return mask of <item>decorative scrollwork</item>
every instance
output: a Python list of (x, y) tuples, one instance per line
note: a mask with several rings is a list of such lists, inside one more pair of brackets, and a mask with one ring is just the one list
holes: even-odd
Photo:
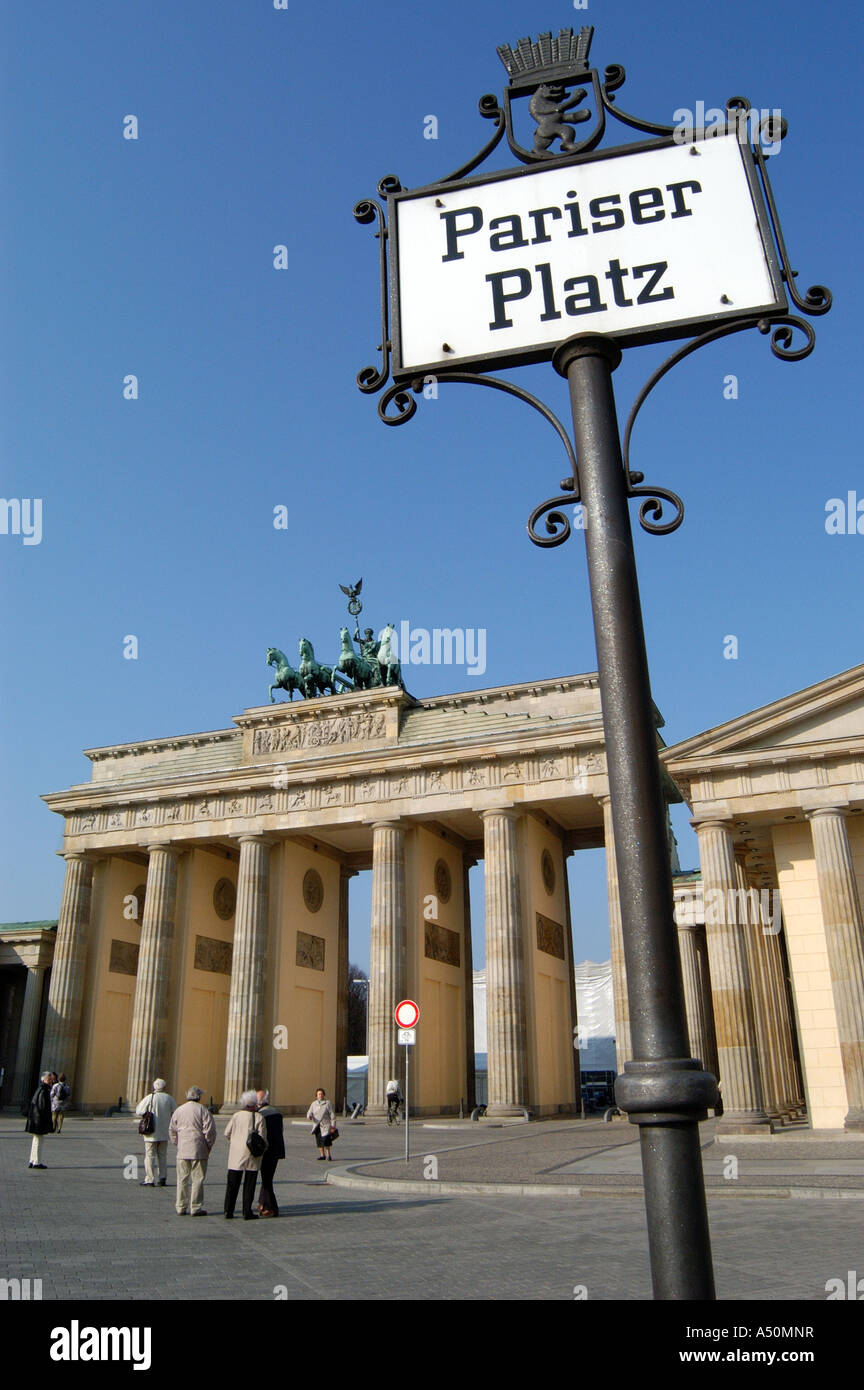
[[(560, 508), (562, 504), (573, 504), (574, 496), (558, 496), (545, 501), (532, 511), (527, 524), (528, 535), (534, 544), (543, 548), (552, 548), (563, 544), (570, 536), (572, 532), (570, 520)], [(547, 533), (545, 537), (536, 532), (536, 524), (547, 511), (545, 527)]]
[(604, 71), (604, 78), (600, 88), (602, 104), (610, 115), (622, 123), (634, 129), (659, 136), (672, 134), (676, 127), (643, 120), (621, 110), (615, 103), (613, 93), (621, 87), (626, 80), (626, 72), (623, 66), (619, 64), (607, 65)]
[(798, 272), (792, 269), (779, 218), (767, 169), (766, 159), (760, 145), (757, 141), (752, 149), (760, 175), (772, 228), (780, 259), (783, 277), (790, 297), (797, 308), (812, 316), (821, 316), (829, 311), (833, 302), (833, 296), (828, 288), (819, 284), (809, 287), (802, 298), (795, 284)]
[[(657, 535), (672, 534), (684, 521), (684, 505), (682, 499), (675, 493), (667, 489), (656, 487), (635, 487), (628, 480), (627, 497), (645, 497), (639, 509), (639, 523), (646, 532)], [(675, 507), (675, 514), (671, 520), (661, 522), (664, 501)], [(628, 474), (629, 478), (641, 481), (642, 474)], [(649, 514), (655, 519), (649, 521)]]
[[(507, 380), (480, 374), (460, 371), (438, 375), (436, 380), (439, 385), (449, 382), (455, 382), (487, 386), (518, 398), (540, 413), (555, 429), (565, 449), (571, 467), (575, 477), (577, 464), (574, 448), (565, 428), (560, 420), (548, 406), (538, 398), (526, 390)], [(412, 389), (419, 394), (425, 384), (422, 378), (412, 382)]]
[[(356, 204), (353, 210), (354, 217), (360, 224), (369, 224), (377, 220), (378, 228), (375, 235), (379, 240), (380, 341), (378, 348), (382, 355), (380, 370), (371, 364), (357, 372), (356, 383), (361, 392), (368, 394), (378, 391), (388, 380), (390, 373), (389, 313), (387, 294), (387, 244), (388, 234), (384, 212), (380, 205), (373, 199), (363, 199)], [(379, 188), (385, 183), (389, 180), (382, 179)]]
[[(801, 360), (809, 356), (815, 345), (815, 331), (812, 325), (804, 320), (794, 316), (759, 320), (756, 325), (761, 333), (766, 334), (773, 329), (770, 346), (773, 354), (782, 360), (791, 361)], [(805, 342), (799, 347), (794, 349), (789, 346), (794, 341), (794, 329), (800, 330), (805, 335)]]
[(487, 93), (481, 97), (478, 104), (479, 113), (483, 118), (496, 120), (496, 130), (490, 139), (473, 158), (438, 182), (445, 184), (456, 181), (468, 175), (489, 156), (501, 140), (505, 132), (506, 124), (505, 113), (494, 94)]
[[(377, 409), (378, 416), (384, 424), (392, 426), (400, 425), (411, 419), (417, 410), (417, 402), (409, 393), (404, 384), (393, 384), (379, 399)], [(392, 403), (396, 410), (396, 415), (388, 415), (387, 410)]]

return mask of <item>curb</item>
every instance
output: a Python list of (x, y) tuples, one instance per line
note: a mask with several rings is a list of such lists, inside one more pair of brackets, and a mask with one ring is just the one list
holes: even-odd
[[(642, 1186), (604, 1186), (547, 1184), (479, 1183), (463, 1181), (418, 1180), (362, 1177), (349, 1170), (344, 1173), (326, 1173), (326, 1183), (332, 1186), (410, 1194), (422, 1193), (435, 1196), (509, 1196), (590, 1198), (644, 1198)], [(705, 1188), (707, 1198), (803, 1200), (864, 1200), (864, 1189), (845, 1189), (810, 1187), (790, 1188), (762, 1188), (736, 1189), (730, 1186), (722, 1189)]]

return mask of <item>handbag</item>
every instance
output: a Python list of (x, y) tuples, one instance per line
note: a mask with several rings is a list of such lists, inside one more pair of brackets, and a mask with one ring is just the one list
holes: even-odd
[[(151, 1135), (155, 1130), (155, 1113), (148, 1107), (142, 1116), (139, 1123), (138, 1130), (139, 1134), (146, 1136)], [(151, 1093), (151, 1104), (154, 1098), (154, 1093)]]
[(331, 1140), (338, 1139), (339, 1135), (339, 1131), (337, 1127), (333, 1127), (330, 1131), (330, 1136)]
[(255, 1129), (255, 1114), (252, 1113), (249, 1132), (246, 1142), (246, 1146), (251, 1155), (257, 1158), (263, 1155), (267, 1147), (267, 1143), (264, 1137)]

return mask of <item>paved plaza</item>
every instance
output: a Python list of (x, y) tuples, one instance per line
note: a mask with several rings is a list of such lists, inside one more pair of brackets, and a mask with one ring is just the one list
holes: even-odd
[[(280, 1220), (227, 1223), (221, 1214), (227, 1152), (222, 1115), (205, 1191), (206, 1219), (180, 1218), (175, 1214), (173, 1153), (167, 1189), (143, 1189), (143, 1146), (132, 1118), (67, 1119), (62, 1135), (44, 1140), (45, 1171), (28, 1170), (29, 1143), (20, 1118), (0, 1116), (2, 1278), (41, 1279), (43, 1299), (308, 1300), (647, 1300), (650, 1284), (643, 1203), (638, 1193), (638, 1140), (629, 1125), (586, 1121), (486, 1128), (442, 1122), (443, 1129), (412, 1124), (413, 1160), (404, 1164), (404, 1130), (377, 1123), (343, 1125), (333, 1164), (319, 1163), (307, 1127), (286, 1120), (286, 1158), (276, 1170)], [(812, 1156), (798, 1157), (804, 1137), (782, 1136), (783, 1158), (746, 1157), (747, 1140), (714, 1146), (705, 1132), (709, 1188), (723, 1182), (725, 1195), (711, 1195), (709, 1210), (720, 1300), (826, 1300), (825, 1282), (864, 1268), (864, 1156), (855, 1144), (813, 1145)], [(728, 1197), (733, 1188), (751, 1178), (769, 1195)], [(740, 1177), (724, 1181), (721, 1162), (737, 1151)], [(792, 1177), (804, 1177), (803, 1195), (788, 1196)], [(528, 1192), (547, 1186), (544, 1196), (513, 1192), (520, 1179)], [(451, 1190), (450, 1181), (480, 1184), (471, 1191)], [(414, 1189), (390, 1190), (389, 1183), (407, 1180)], [(439, 1183), (422, 1176), (434, 1168), (437, 1160)]]

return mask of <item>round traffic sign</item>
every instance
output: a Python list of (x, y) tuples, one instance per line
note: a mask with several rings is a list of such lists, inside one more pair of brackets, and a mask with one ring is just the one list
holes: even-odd
[(394, 1015), (397, 1026), (402, 1029), (415, 1027), (419, 1018), (420, 1008), (413, 1000), (407, 999), (399, 1002), (396, 1007)]

